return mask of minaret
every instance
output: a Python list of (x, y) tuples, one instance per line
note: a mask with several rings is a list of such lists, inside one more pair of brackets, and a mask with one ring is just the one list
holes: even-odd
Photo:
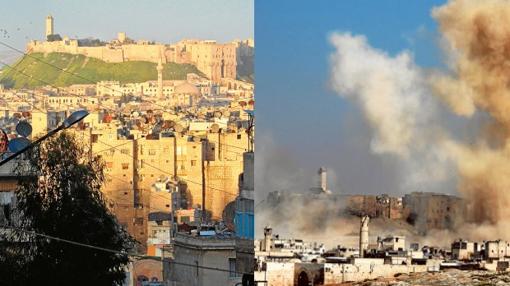
[(158, 98), (163, 98), (163, 73), (162, 75), (163, 70), (163, 66), (161, 58), (160, 59), (157, 66), (158, 79), (157, 84), (157, 94)]
[(46, 18), (46, 30), (45, 34), (46, 38), (50, 35), (53, 35), (54, 33), (54, 21), (52, 16), (50, 15), (49, 14)]
[(359, 252), (359, 257), (363, 257), (365, 256), (365, 252), (368, 248), (369, 242), (369, 235), (368, 231), (369, 231), (368, 225), (369, 221), (369, 216), (365, 215), (361, 217), (360, 231)]
[(325, 192), (327, 191), (327, 169), (325, 167), (321, 167), (319, 170), (320, 182), (320, 187), (324, 193)]
[(270, 226), (266, 226), (264, 229), (264, 236), (263, 251), (267, 252), (271, 251), (271, 245), (272, 233), (272, 229)]

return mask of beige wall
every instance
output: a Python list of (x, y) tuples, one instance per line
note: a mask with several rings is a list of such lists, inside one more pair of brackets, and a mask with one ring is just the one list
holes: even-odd
[[(184, 235), (178, 235), (175, 240), (174, 249), (174, 253), (175, 261), (179, 263), (203, 266), (212, 267), (223, 269), (229, 269), (229, 258), (236, 258), (235, 239), (197, 238)], [(229, 277), (229, 273), (225, 272), (192, 267), (183, 265), (171, 264), (172, 269), (171, 272), (170, 281), (175, 281), (177, 285), (196, 286), (223, 285), (230, 285), (232, 282), (240, 280), (233, 277)]]
[(157, 193), (153, 190), (153, 185), (158, 179), (167, 177), (172, 180), (175, 174), (186, 184), (187, 195), (191, 208), (202, 204), (202, 179), (204, 173), (206, 185), (206, 208), (213, 219), (221, 219), (224, 208), (229, 203), (234, 201), (239, 191), (239, 177), (243, 170), (243, 154), (247, 139), (247, 135), (243, 133), (238, 137), (238, 133), (206, 133), (209, 141), (206, 160), (202, 171), (202, 156), (204, 143), (192, 140), (186, 135), (153, 140), (144, 138), (134, 140), (128, 139), (117, 139), (116, 128), (115, 124), (99, 124), (95, 130), (81, 130), (74, 129), (79, 141), (91, 147), (93, 152), (101, 156), (106, 165), (106, 179), (103, 191), (118, 219), (136, 239), (143, 243), (147, 241), (147, 217), (149, 212), (154, 211), (171, 210), (170, 203), (170, 194)]
[(214, 42), (206, 41), (183, 41), (175, 45), (169, 46), (161, 44), (137, 44), (109, 45), (97, 47), (86, 47), (78, 46), (77, 40), (67, 40), (49, 42), (43, 41), (30, 41), (26, 48), (27, 52), (31, 52), (50, 53), (54, 52), (76, 54), (81, 54), (85, 56), (102, 60), (106, 62), (113, 63), (128, 61), (146, 61), (158, 63), (160, 59), (164, 62), (189, 63), (195, 64), (197, 68), (213, 81), (218, 82), (223, 78), (236, 79), (237, 63), (236, 44), (232, 43), (224, 44), (218, 44)]

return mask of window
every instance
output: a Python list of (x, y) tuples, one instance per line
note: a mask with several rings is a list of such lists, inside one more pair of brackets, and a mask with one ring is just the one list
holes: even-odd
[(229, 277), (236, 277), (236, 259), (234, 258), (229, 258)]
[(196, 160), (191, 160), (191, 166), (196, 166)]
[(241, 139), (242, 137), (242, 135), (241, 134), (237, 134), (237, 139)]
[(153, 149), (149, 149), (149, 155), (156, 155), (156, 150)]
[(129, 163), (122, 163), (122, 169), (125, 170), (129, 169)]
[(121, 154), (125, 154), (125, 155), (129, 154), (129, 149), (121, 149)]

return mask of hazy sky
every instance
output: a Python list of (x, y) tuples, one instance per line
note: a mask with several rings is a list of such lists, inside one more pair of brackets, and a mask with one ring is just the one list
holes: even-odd
[[(123, 0), (108, 1), (100, 0), (75, 1), (57, 0), (18, 0), (14, 1), (0, 0), (0, 29), (8, 30), (6, 35), (0, 30), (0, 40), (23, 50), (28, 39), (43, 39), (45, 30), (45, 17), (50, 14), (54, 17), (56, 33), (74, 38), (96, 37), (106, 41), (115, 38), (118, 31), (125, 31), (130, 38), (152, 40), (169, 43), (185, 38), (213, 39), (221, 42), (230, 41), (237, 38), (253, 38), (254, 31), (254, 9), (253, 0), (201, 0), (197, 1), (177, 0), (149, 0), (145, 1)], [(5, 51), (5, 47), (0, 47), (0, 53)]]
[[(332, 92), (329, 85), (330, 71), (329, 58), (333, 50), (328, 38), (332, 32), (348, 32), (365, 35), (372, 46), (393, 56), (403, 50), (410, 50), (417, 64), (423, 67), (441, 66), (442, 58), (438, 43), (437, 27), (430, 15), (432, 7), (441, 5), (445, 1), (362, 1), (304, 1), (283, 0), (279, 1), (257, 1), (255, 9), (256, 19), (255, 25), (257, 46), (255, 71), (256, 77), (257, 134), (257, 189), (262, 194), (276, 187), (306, 189), (306, 184), (311, 184), (316, 171), (322, 164), (332, 171), (332, 190), (352, 193), (395, 193), (398, 188), (394, 179), (397, 175), (394, 161), (390, 156), (377, 156), (369, 152), (370, 134), (362, 115), (356, 106)], [(428, 191), (422, 186), (416, 186), (416, 190)], [(264, 151), (271, 148), (278, 151)]]

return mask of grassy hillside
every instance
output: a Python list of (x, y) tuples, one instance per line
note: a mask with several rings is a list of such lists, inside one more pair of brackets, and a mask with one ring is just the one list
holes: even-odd
[[(89, 58), (82, 55), (75, 55), (63, 53), (53, 53), (47, 54), (37, 53), (33, 53), (29, 56), (25, 56), (12, 65), (18, 70), (33, 77), (31, 79), (26, 76), (7, 67), (3, 68), (0, 73), (0, 82), (7, 87), (22, 88), (31, 88), (46, 85), (35, 79), (40, 79), (53, 85), (58, 86), (67, 86), (72, 84), (89, 83), (93, 83), (104, 80), (116, 80), (122, 82), (140, 82), (157, 79), (156, 65), (155, 63), (140, 61), (132, 61), (120, 63), (109, 63), (93, 58)], [(197, 70), (195, 66), (187, 64), (168, 63), (164, 65), (163, 76), (165, 80), (172, 80), (185, 79), (187, 73), (194, 73), (204, 75)], [(37, 60), (37, 58), (60, 68), (55, 68)], [(81, 78), (65, 72), (61, 70), (62, 69), (81, 76)]]

